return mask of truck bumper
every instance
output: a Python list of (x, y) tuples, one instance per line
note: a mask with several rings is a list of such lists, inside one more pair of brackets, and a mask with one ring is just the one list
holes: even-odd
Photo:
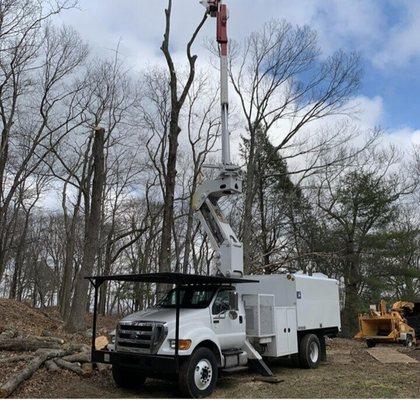
[(139, 369), (151, 375), (172, 375), (178, 373), (178, 360), (173, 356), (146, 355), (140, 354), (131, 354), (112, 351), (100, 350), (94, 350), (92, 353), (92, 363), (103, 363)]

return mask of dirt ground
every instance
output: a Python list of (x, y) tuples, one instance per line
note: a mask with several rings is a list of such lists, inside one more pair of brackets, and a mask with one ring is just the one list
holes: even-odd
[[(327, 360), (314, 370), (305, 370), (297, 368), (288, 360), (279, 360), (269, 365), (281, 382), (275, 384), (260, 381), (258, 375), (247, 371), (230, 375), (220, 375), (217, 388), (212, 397), (217, 398), (420, 398), (420, 347), (409, 349), (395, 345), (387, 345), (419, 361), (413, 364), (381, 364), (368, 353), (366, 345), (357, 341), (344, 339), (334, 339), (327, 347)], [(171, 398), (180, 397), (176, 384), (157, 380), (147, 380), (143, 391), (128, 391), (117, 388), (113, 382), (110, 370), (94, 371), (92, 376), (85, 378), (63, 370), (52, 375), (43, 368), (38, 371), (14, 393), (12, 397), (23, 398)], [(49, 311), (40, 311), (30, 308), (24, 309), (18, 304), (5, 303), (0, 300), (0, 324), (24, 326), (29, 326), (30, 331), (38, 334), (43, 329), (51, 329), (55, 334), (62, 333), (62, 327), (56, 314)], [(25, 362), (21, 362), (0, 369), (0, 385), (6, 381), (11, 375), (25, 366)], [(101, 327), (114, 324), (109, 320), (102, 320)], [(5, 352), (0, 352), (0, 358), (13, 355)], [(77, 337), (66, 337), (73, 340)]]
[[(378, 398), (420, 398), (420, 363), (407, 365), (403, 364), (381, 364), (368, 354), (364, 344), (344, 339), (335, 339), (328, 351), (328, 360), (314, 370), (304, 370), (293, 367), (289, 361), (279, 361), (270, 365), (275, 375), (283, 381), (276, 384), (259, 381), (259, 376), (248, 371), (220, 377), (217, 388), (212, 397), (217, 398)], [(176, 384), (157, 380), (148, 380), (142, 392), (122, 390), (116, 387), (109, 370), (97, 371), (90, 378), (83, 378), (66, 371), (61, 371), (53, 376), (44, 369), (41, 369), (13, 395), (19, 398), (164, 398), (180, 397)], [(397, 348), (420, 361), (420, 348), (413, 350)]]

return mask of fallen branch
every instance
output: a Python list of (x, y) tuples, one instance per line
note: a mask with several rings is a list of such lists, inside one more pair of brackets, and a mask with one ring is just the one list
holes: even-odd
[(59, 349), (61, 348), (60, 344), (46, 340), (31, 339), (25, 338), (14, 338), (12, 339), (0, 340), (0, 351), (15, 351), (22, 352), (35, 351), (39, 349)]
[(19, 335), (19, 332), (17, 330), (13, 329), (6, 329), (8, 330), (4, 330), (0, 335), (0, 340), (10, 339), (15, 338)]
[(0, 359), (0, 365), (23, 361), (28, 361), (32, 359), (34, 357), (30, 355), (19, 355), (17, 356), (16, 356), (5, 358)]
[(92, 375), (93, 371), (93, 365), (90, 363), (85, 363), (82, 365), (82, 369), (84, 373), (84, 376), (88, 376)]
[(48, 359), (56, 357), (61, 357), (67, 354), (65, 350), (49, 350), (41, 349), (37, 350), (34, 357), (23, 370), (13, 376), (5, 383), (0, 387), (0, 397), (5, 398), (11, 395), (23, 382), (31, 377)]
[(63, 357), (63, 360), (70, 362), (90, 363), (91, 361), (91, 354), (86, 352), (79, 352), (81, 353), (77, 353), (73, 354)]
[(55, 360), (48, 360), (45, 362), (45, 366), (49, 372), (55, 373), (59, 371), (60, 371), (60, 369), (54, 361)]
[(48, 342), (50, 342), (57, 343), (61, 345), (65, 343), (64, 339), (57, 337), (36, 336), (34, 336), (30, 338), (36, 340), (38, 340)]
[(69, 370), (77, 374), (82, 376), (86, 376), (85, 373), (85, 372), (77, 363), (73, 363), (63, 360), (65, 359), (59, 358), (55, 358), (54, 361), (59, 367)]
[(96, 363), (96, 368), (97, 366), (98, 371), (102, 373), (102, 372), (110, 369), (111, 367), (111, 365), (110, 364), (100, 363)]

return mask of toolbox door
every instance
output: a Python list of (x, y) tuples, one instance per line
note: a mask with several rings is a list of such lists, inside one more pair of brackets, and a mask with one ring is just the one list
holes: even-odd
[(286, 310), (287, 320), (288, 348), (289, 354), (293, 354), (298, 352), (297, 328), (297, 323), (296, 308), (294, 307), (288, 307)]
[(287, 307), (276, 307), (275, 311), (276, 319), (276, 352), (275, 356), (279, 357), (280, 356), (289, 355), (288, 333), (287, 312)]

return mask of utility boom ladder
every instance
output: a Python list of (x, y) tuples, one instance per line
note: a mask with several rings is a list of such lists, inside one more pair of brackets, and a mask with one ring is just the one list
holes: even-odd
[(220, 0), (203, 0), (199, 2), (206, 8), (209, 15), (217, 19), (217, 41), (219, 45), (220, 63), (220, 87), (221, 109), (221, 126), (222, 160), (221, 165), (214, 167), (220, 170), (217, 179), (203, 181), (199, 186), (193, 196), (193, 207), (196, 217), (205, 231), (212, 246), (216, 252), (216, 265), (219, 273), (225, 276), (243, 276), (243, 247), (218, 205), (219, 200), (225, 196), (242, 193), (242, 180), (239, 167), (231, 163), (230, 150), (230, 137), (228, 125), (228, 110), (229, 106), (228, 85), (228, 63), (227, 59), (228, 51), (227, 23), (228, 17), (227, 6)]

